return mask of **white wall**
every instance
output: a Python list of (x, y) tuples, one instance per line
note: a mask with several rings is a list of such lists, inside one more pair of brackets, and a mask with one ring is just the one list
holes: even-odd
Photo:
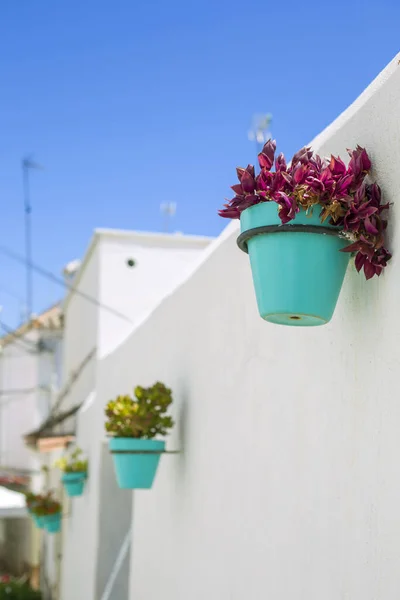
[[(96, 587), (95, 598), (102, 598), (111, 575), (115, 566), (116, 559), (118, 555), (131, 526), (132, 512), (132, 499), (131, 494), (125, 490), (119, 488), (115, 477), (113, 459), (108, 449), (108, 445), (103, 444), (101, 455), (100, 485), (98, 489), (100, 502), (97, 524), (98, 534), (96, 573)], [(112, 600), (127, 600), (129, 595), (130, 571), (130, 550), (125, 556), (111, 593)]]
[[(34, 344), (37, 340), (37, 332), (33, 331), (25, 336), (26, 344), (21, 340), (7, 345), (0, 354), (0, 389), (2, 393), (0, 397), (0, 465), (22, 469), (29, 469), (32, 461), (32, 454), (26, 447), (21, 437), (39, 425), (41, 416), (36, 387), (38, 383), (38, 355), (29, 351), (34, 349)], [(16, 392), (20, 390), (31, 390), (26, 393), (14, 393), (6, 394), (6, 392)]]
[[(129, 319), (124, 319), (105, 309), (100, 309), (99, 346), (99, 356), (107, 354), (125, 339), (131, 330), (153, 310), (156, 303), (173, 290), (180, 282), (186, 278), (197, 258), (210, 242), (210, 238), (190, 236), (136, 233), (103, 231), (100, 235), (100, 254), (99, 297), (103, 305), (112, 308)], [(127, 261), (130, 257), (136, 262), (134, 267), (127, 266)]]
[[(65, 330), (65, 376), (77, 364), (89, 349), (87, 338), (96, 339), (99, 352), (105, 352), (128, 335), (134, 323), (145, 317), (158, 302), (176, 286), (193, 266), (202, 249), (209, 244), (210, 239), (189, 237), (103, 231), (97, 233), (98, 238), (95, 250), (89, 257), (78, 280), (78, 288), (93, 297), (97, 296), (102, 304), (127, 316), (129, 320), (122, 319), (103, 307), (99, 308), (73, 293), (66, 303)], [(103, 571), (111, 571), (114, 558), (114, 545), (121, 533), (117, 517), (121, 512), (121, 503), (130, 502), (130, 495), (121, 498), (112, 486), (107, 486), (109, 472), (104, 467), (105, 462), (102, 453), (103, 425), (97, 417), (105, 410), (103, 403), (99, 404), (95, 394), (90, 393), (96, 386), (98, 364), (93, 360), (90, 366), (86, 367), (63, 403), (63, 407), (86, 401), (79, 414), (76, 442), (89, 456), (90, 474), (84, 496), (69, 503), (69, 517), (63, 523), (63, 556), (62, 599), (67, 600), (81, 596), (97, 600), (97, 593), (103, 589), (107, 575)], [(106, 541), (110, 524), (116, 520), (115, 536)], [(124, 575), (117, 581), (118, 593), (124, 594), (125, 584)], [(129, 257), (136, 261), (135, 267), (131, 269), (125, 264)], [(78, 347), (83, 337), (86, 341), (85, 353)], [(105, 553), (97, 545), (106, 543), (110, 551)], [(100, 497), (100, 489), (108, 489), (107, 498)], [(110, 502), (110, 510), (105, 509), (108, 498)], [(102, 573), (98, 573), (97, 564), (101, 565)], [(95, 269), (100, 274), (98, 284)], [(96, 312), (98, 321), (92, 318)], [(83, 549), (77, 555), (77, 547)]]
[[(76, 287), (77, 292), (71, 292), (64, 305), (64, 347), (62, 367), (62, 381), (63, 385), (70, 381), (71, 375), (79, 369), (81, 364), (93, 349), (97, 347), (98, 337), (98, 321), (99, 317), (98, 306), (94, 303), (87, 300), (85, 294), (94, 299), (98, 297), (99, 291), (98, 272), (99, 268), (98, 247), (94, 246), (90, 258), (80, 276), (78, 272)], [(93, 358), (84, 368), (73, 386), (73, 392), (63, 399), (61, 410), (65, 410), (83, 401), (95, 387), (95, 362)]]
[[(0, 355), (0, 389), (3, 393), (0, 397), (0, 465), (29, 471), (31, 476), (31, 489), (37, 493), (43, 491), (43, 477), (40, 471), (41, 464), (49, 458), (29, 449), (24, 442), (23, 436), (38, 427), (47, 417), (55, 397), (49, 387), (60, 383), (60, 357), (62, 345), (62, 332), (51, 330), (33, 330), (17, 341), (7, 344)], [(20, 519), (9, 524), (7, 544), (14, 561), (18, 558), (20, 562), (19, 569), (23, 570), (21, 561), (33, 565), (38, 565), (41, 540), (37, 530), (32, 526), (31, 519)], [(54, 583), (58, 553), (55, 540), (43, 534), (48, 541), (45, 556), (46, 571), (50, 581)], [(49, 351), (33, 352), (40, 337), (44, 341)], [(13, 390), (31, 390), (25, 393), (3, 395)], [(43, 554), (39, 558), (43, 563)]]
[(82, 598), (95, 600), (97, 555), (98, 547), (98, 520), (100, 499), (98, 493), (100, 477), (101, 455), (101, 432), (95, 417), (101, 407), (94, 400), (87, 408), (83, 408), (80, 413), (76, 441), (77, 445), (83, 449), (89, 459), (89, 476), (85, 486), (84, 494), (80, 497), (68, 500), (65, 495), (65, 511), (68, 516), (63, 522), (63, 549), (61, 587), (61, 599), (65, 600)]
[[(345, 148), (365, 144), (374, 162), (373, 175), (382, 186), (386, 199), (393, 202), (389, 237), (394, 256), (383, 277), (367, 282), (350, 266), (332, 323), (318, 328), (287, 328), (264, 323), (258, 316), (247, 256), (236, 249), (236, 225), (229, 226), (195, 273), (156, 309), (152, 315), (117, 350), (98, 363), (97, 398), (91, 414), (91, 447), (96, 449), (102, 437), (103, 407), (110, 397), (129, 391), (136, 384), (149, 385), (160, 379), (173, 388), (176, 426), (168, 442), (169, 449), (181, 449), (181, 454), (163, 455), (153, 490), (134, 492), (130, 600), (239, 600), (248, 599), (301, 600), (398, 600), (398, 557), (400, 486), (398, 460), (399, 450), (400, 406), (397, 396), (400, 326), (397, 313), (400, 288), (398, 265), (400, 213), (397, 204), (400, 186), (400, 72), (399, 55), (354, 105), (314, 141), (314, 147), (324, 153), (335, 152), (345, 156)], [(82, 560), (92, 569), (91, 557), (77, 548), (96, 544), (97, 531), (90, 540), (85, 532), (76, 543), (76, 555), (64, 577), (72, 577)], [(98, 470), (92, 480), (92, 495), (100, 492)], [(92, 587), (81, 596), (95, 600)]]
[[(97, 498), (90, 493), (92, 482), (90, 477), (86, 486), (85, 496), (71, 500), (64, 493), (63, 500), (63, 511), (64, 515), (61, 538), (62, 569), (60, 589), (63, 600), (78, 598), (81, 593), (83, 598), (92, 598), (92, 589), (94, 585), (95, 575), (96, 532)], [(64, 304), (64, 335), (63, 374), (62, 381), (63, 385), (70, 381), (71, 375), (79, 369), (82, 363), (92, 350), (98, 346), (99, 320), (100, 316), (98, 305), (88, 300), (85, 295), (95, 299), (99, 297), (99, 246), (92, 243), (88, 250), (86, 263), (75, 279), (76, 291), (69, 294)], [(84, 367), (60, 406), (60, 410), (64, 411), (80, 403), (84, 403), (90, 398), (96, 387), (96, 360), (94, 356)], [(89, 442), (94, 434), (90, 417), (94, 405), (81, 412), (77, 428), (76, 443), (88, 456), (91, 474), (96, 473), (96, 457), (95, 444), (92, 451)], [(53, 470), (52, 479), (59, 482), (61, 475), (58, 470)], [(50, 455), (50, 464), (54, 464), (57, 454), (53, 451)], [(88, 558), (94, 554), (93, 564), (87, 565)]]
[[(197, 258), (212, 238), (190, 236), (138, 233), (107, 230), (96, 231), (77, 277), (74, 290), (70, 292), (64, 304), (65, 316), (65, 345), (63, 365), (63, 381), (67, 380), (93, 348), (97, 347), (99, 356), (108, 353), (121, 342), (138, 323), (145, 318), (162, 298), (173, 290), (179, 282), (186, 278)], [(80, 402), (95, 388), (95, 361), (84, 369), (72, 393), (63, 403), (63, 407), (71, 406), (80, 395)], [(132, 269), (126, 264), (129, 258), (134, 258), (135, 265)]]
[(25, 574), (27, 566), (31, 564), (31, 538), (32, 530), (29, 518), (8, 518), (0, 519), (0, 571), (4, 573), (9, 573), (20, 576)]
[[(41, 331), (33, 330), (18, 340), (6, 345), (0, 355), (0, 465), (25, 470), (38, 468), (37, 456), (25, 445), (23, 436), (38, 427), (48, 415), (54, 399), (54, 394), (51, 389), (51, 385), (58, 385), (60, 381), (60, 357), (62, 345), (62, 331)], [(36, 352), (35, 347), (39, 338), (44, 340), (49, 351)]]

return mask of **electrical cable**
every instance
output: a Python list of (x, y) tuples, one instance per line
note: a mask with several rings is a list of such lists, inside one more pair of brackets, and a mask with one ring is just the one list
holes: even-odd
[(126, 321), (131, 322), (131, 319), (114, 309), (102, 303), (95, 298), (75, 288), (74, 286), (67, 283), (61, 278), (48, 270), (27, 260), (17, 253), (4, 246), (0, 246), (0, 253), (22, 264), (30, 266), (36, 272), (46, 278), (68, 289), (97, 306), (104, 309)]
[[(11, 396), (16, 394), (23, 395), (29, 394), (35, 392), (37, 388), (28, 388), (26, 389), (22, 389), (4, 390), (0, 390), (0, 396)], [(7, 402), (2, 402), (3, 405)]]
[(11, 398), (10, 400), (0, 401), (0, 406), (6, 405), (10, 402), (18, 401), (28, 394), (36, 393), (38, 391), (42, 391), (50, 393), (52, 391), (47, 386), (40, 385), (31, 388), (21, 389), (0, 390), (0, 396), (12, 396), (17, 395), (17, 398)]
[(20, 296), (18, 294), (11, 290), (7, 287), (2, 284), (0, 284), (0, 292), (1, 292), (5, 293), (11, 297), (12, 297), (17, 300), (23, 304), (25, 303), (25, 300)]

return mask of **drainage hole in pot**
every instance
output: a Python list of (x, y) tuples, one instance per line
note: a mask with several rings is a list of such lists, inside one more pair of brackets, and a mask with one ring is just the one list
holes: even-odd
[(294, 315), (289, 317), (291, 318), (289, 319), (294, 320), (299, 320), (302, 318), (299, 316)]

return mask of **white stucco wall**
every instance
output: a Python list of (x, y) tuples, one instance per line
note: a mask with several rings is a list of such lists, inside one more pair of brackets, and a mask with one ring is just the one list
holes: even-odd
[(61, 599), (66, 600), (78, 598), (95, 599), (97, 552), (98, 530), (98, 520), (100, 499), (97, 491), (100, 479), (101, 449), (99, 426), (93, 417), (100, 410), (94, 399), (92, 403), (80, 412), (76, 440), (77, 445), (83, 449), (89, 461), (89, 475), (83, 496), (73, 499), (69, 499), (64, 495), (65, 507), (65, 512), (68, 516), (64, 519), (62, 535), (63, 539), (61, 585)]
[[(98, 298), (99, 290), (99, 267), (98, 246), (89, 247), (90, 256), (85, 267), (78, 276), (75, 288), (78, 291), (71, 291), (67, 297), (63, 307), (64, 313), (64, 348), (62, 366), (62, 387), (69, 383), (73, 374), (80, 370), (80, 366), (86, 358), (97, 346), (98, 336), (99, 314), (98, 305), (87, 300), (86, 295), (94, 299)], [(63, 399), (60, 410), (65, 410), (83, 401), (95, 387), (96, 369), (95, 360), (91, 359), (85, 366), (74, 383), (70, 393)]]
[[(208, 246), (211, 240), (202, 237), (99, 230), (95, 235), (76, 281), (76, 288), (93, 298), (97, 298), (102, 306), (97, 306), (75, 293), (70, 293), (65, 303), (65, 334), (64, 381), (68, 380), (68, 373), (74, 371), (93, 346), (97, 346), (99, 354), (108, 352), (126, 337), (135, 325), (149, 314), (156, 304), (185, 278), (204, 248)], [(126, 500), (112, 486), (108, 486), (102, 451), (103, 427), (97, 416), (103, 412), (103, 405), (98, 403), (96, 389), (98, 363), (93, 360), (83, 371), (62, 404), (63, 408), (85, 401), (79, 414), (76, 442), (88, 456), (90, 468), (90, 477), (83, 497), (68, 503), (68, 516), (63, 525), (63, 569), (61, 585), (63, 600), (81, 597), (97, 599), (98, 591), (103, 589), (107, 574), (103, 571), (111, 571), (114, 558), (114, 549), (125, 527), (118, 529), (118, 515)], [(109, 540), (110, 552), (104, 554), (98, 547), (98, 543), (104, 543), (104, 536), (108, 537), (109, 524), (116, 519), (115, 537)], [(109, 512), (105, 508), (108, 500), (99, 497), (99, 489), (108, 490), (107, 496), (111, 503)], [(119, 592), (124, 595), (125, 582), (118, 580)], [(129, 268), (125, 262), (132, 257), (136, 263), (134, 268)], [(77, 565), (77, 547), (83, 548)], [(108, 309), (112, 309), (125, 317), (116, 316)], [(102, 574), (97, 573), (97, 566), (101, 564)], [(113, 502), (119, 502), (117, 510)]]
[(63, 360), (63, 375), (64, 381), (69, 379), (70, 374), (74, 371), (97, 343), (98, 315), (98, 306), (94, 303), (87, 300), (86, 295), (95, 299), (99, 296), (99, 267), (98, 246), (91, 244), (87, 252), (88, 256), (87, 262), (78, 274), (74, 283), (74, 289), (69, 292), (63, 304), (65, 333), (64, 338), (65, 342)]
[[(62, 345), (62, 332), (50, 331), (39, 331), (35, 330), (28, 333), (17, 341), (8, 343), (0, 354), (0, 465), (21, 469), (32, 469), (36, 463), (33, 453), (25, 445), (23, 436), (37, 427), (48, 415), (53, 398), (50, 388), (51, 384), (56, 385), (60, 375), (60, 363), (59, 359)], [(39, 339), (45, 340), (50, 352), (35, 353), (35, 345)]]
[[(23, 469), (30, 468), (31, 454), (24, 445), (22, 435), (38, 425), (40, 417), (36, 389), (38, 381), (38, 355), (28, 352), (35, 347), (21, 342), (8, 344), (0, 353), (0, 387), (2, 394), (0, 398), (0, 465)], [(37, 338), (37, 332), (32, 332), (25, 337), (34, 344)], [(27, 393), (13, 393), (19, 390), (31, 390)]]
[[(64, 493), (63, 498), (63, 518), (62, 532), (59, 537), (61, 544), (62, 568), (60, 584), (61, 598), (65, 599), (83, 597), (92, 598), (91, 592), (95, 576), (94, 567), (87, 560), (87, 556), (96, 551), (96, 530), (94, 516), (97, 512), (97, 496), (91, 493), (91, 478), (86, 487), (88, 493), (72, 501)], [(97, 304), (89, 301), (84, 295), (94, 299), (99, 298), (99, 246), (92, 243), (89, 247), (84, 266), (75, 281), (75, 288), (79, 293), (71, 290), (64, 303), (64, 344), (62, 380), (63, 387), (70, 382), (72, 374), (80, 370), (80, 366), (87, 356), (97, 347), (98, 341), (100, 312)], [(80, 403), (85, 403), (90, 397), (94, 401), (93, 393), (96, 385), (96, 360), (94, 356), (83, 368), (60, 405), (60, 412)], [(92, 436), (90, 416), (93, 407), (82, 411), (79, 418), (76, 439), (77, 445), (82, 448), (89, 458), (91, 473), (96, 473), (96, 459), (95, 444), (91, 452), (90, 443)], [(58, 483), (58, 489), (62, 488), (60, 482), (61, 474), (56, 468), (51, 475), (53, 480)], [(53, 466), (58, 453), (52, 451), (49, 455), (49, 464)]]
[[(104, 405), (110, 397), (130, 391), (134, 384), (149, 385), (160, 379), (173, 388), (176, 426), (168, 442), (169, 449), (181, 449), (180, 455), (163, 455), (153, 490), (133, 492), (130, 600), (236, 600), (265, 598), (307, 600), (398, 600), (399, 584), (398, 558), (400, 483), (398, 462), (400, 413), (397, 390), (400, 327), (397, 316), (400, 281), (398, 276), (400, 160), (400, 71), (398, 56), (353, 106), (314, 141), (315, 150), (345, 156), (345, 148), (365, 144), (374, 164), (373, 175), (382, 187), (386, 199), (393, 203), (389, 238), (394, 257), (382, 278), (367, 282), (350, 266), (332, 323), (320, 328), (287, 328), (264, 323), (258, 316), (247, 256), (236, 249), (237, 224), (232, 224), (205, 254), (204, 261), (190, 278), (158, 306), (150, 317), (129, 336), (123, 344), (97, 364), (97, 401), (92, 405), (90, 445), (99, 460)], [(98, 530), (90, 540), (83, 530), (65, 577), (72, 577), (82, 560), (92, 568), (93, 560), (81, 547), (92, 548), (98, 541)], [(92, 495), (100, 492), (100, 476), (97, 470), (91, 483)], [(93, 587), (82, 582), (85, 598), (95, 600)]]
[[(107, 354), (123, 341), (132, 329), (152, 311), (156, 303), (173, 290), (190, 272), (196, 259), (211, 242), (211, 238), (177, 235), (153, 234), (100, 230), (98, 234), (100, 238), (99, 254), (100, 258), (99, 294), (102, 304), (111, 307), (130, 320), (125, 320), (104, 309), (100, 309), (100, 319), (98, 345), (100, 357)], [(134, 267), (127, 266), (127, 261), (130, 257), (136, 262)]]
[[(118, 345), (140, 321), (144, 319), (161, 299), (175, 288), (178, 283), (186, 278), (197, 258), (210, 243), (212, 238), (190, 236), (140, 233), (126, 231), (96, 230), (77, 276), (74, 289), (70, 291), (64, 303), (65, 319), (65, 347), (63, 361), (63, 378), (64, 384), (93, 348), (97, 347), (98, 357), (108, 353)], [(62, 402), (64, 408), (73, 404), (76, 398), (84, 399), (95, 387), (95, 362), (93, 361), (82, 372), (72, 394)], [(135, 265), (132, 269), (126, 264), (129, 257), (134, 259)]]
[[(30, 487), (36, 494), (43, 490), (44, 479), (40, 471), (42, 465), (48, 458), (26, 447), (23, 436), (40, 425), (49, 414), (55, 395), (51, 387), (59, 385), (61, 374), (62, 331), (53, 330), (32, 330), (16, 341), (8, 343), (0, 354), (0, 447), (0, 466), (26, 471), (31, 477)], [(29, 517), (9, 524), (6, 551), (9, 544), (10, 556), (17, 557), (26, 564), (37, 565), (44, 562), (48, 580), (55, 583), (59, 551), (56, 546), (56, 540), (48, 539), (45, 555), (39, 553), (43, 536), (33, 525)], [(45, 342), (48, 351), (33, 352), (39, 339)], [(25, 393), (12, 393), (13, 390), (30, 390)]]

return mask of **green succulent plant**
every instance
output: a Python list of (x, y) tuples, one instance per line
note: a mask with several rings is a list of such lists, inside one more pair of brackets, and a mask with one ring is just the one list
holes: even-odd
[(81, 449), (77, 447), (70, 453), (55, 461), (54, 466), (59, 468), (62, 471), (67, 473), (80, 472), (87, 472), (88, 468), (88, 460), (81, 457), (83, 453)]
[(112, 435), (118, 437), (144, 438), (151, 439), (158, 435), (166, 435), (169, 429), (173, 427), (174, 423), (172, 417), (166, 414), (173, 400), (171, 390), (162, 383), (158, 382), (152, 386), (147, 388), (137, 386), (134, 390), (134, 398), (127, 395), (118, 397), (107, 404), (105, 411), (107, 419), (105, 426), (107, 432)]

